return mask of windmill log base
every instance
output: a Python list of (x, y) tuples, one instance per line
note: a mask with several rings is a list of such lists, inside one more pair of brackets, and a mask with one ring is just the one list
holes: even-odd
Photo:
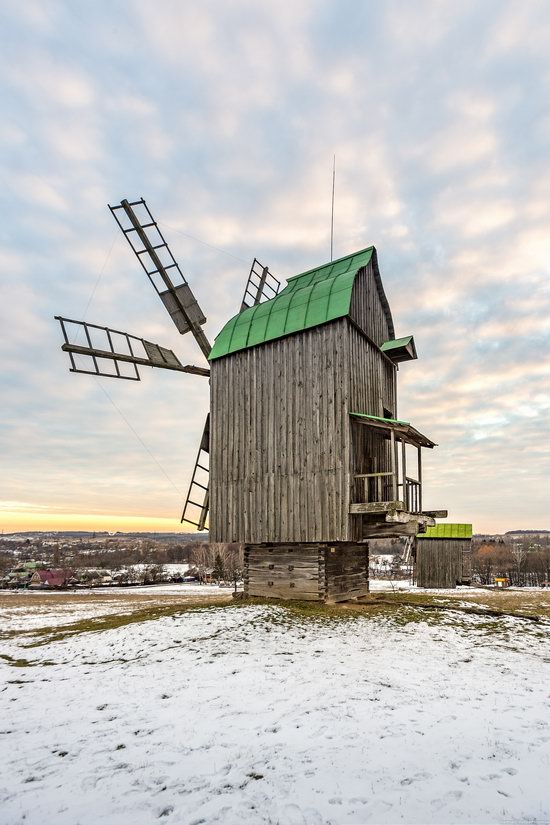
[(249, 596), (332, 603), (359, 598), (369, 593), (369, 552), (367, 543), (296, 543), (278, 544), (246, 544), (244, 550), (244, 595)]

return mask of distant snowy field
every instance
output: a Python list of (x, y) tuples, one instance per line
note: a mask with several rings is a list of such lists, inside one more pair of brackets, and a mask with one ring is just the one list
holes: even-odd
[[(162, 604), (166, 595), (209, 599), (216, 594), (222, 596), (231, 594), (232, 590), (214, 585), (182, 584), (163, 584), (131, 587), (83, 588), (76, 590), (29, 590), (25, 591), (11, 590), (0, 591), (5, 607), (1, 609), (2, 630), (39, 628), (46, 624), (50, 626), (64, 625), (79, 619), (83, 619), (112, 614), (131, 613), (135, 608), (135, 596), (148, 596), (148, 603)], [(54, 606), (44, 612), (44, 600), (51, 601)], [(75, 604), (75, 597), (80, 601), (77, 607)], [(14, 603), (13, 607), (9, 604), (11, 599)]]
[[(510, 618), (492, 623), (478, 616), (444, 615), (406, 623), (407, 608), (393, 617), (356, 615), (305, 618), (275, 606), (218, 606), (99, 632), (89, 632), (36, 647), (26, 647), (33, 639), (8, 635), (21, 625), (21, 615), (5, 616), (2, 641), (0, 825), (129, 825), (217, 823), (303, 825), (358, 823), (499, 823), (544, 822), (550, 819), (550, 723), (548, 626)], [(85, 605), (72, 605), (73, 620), (85, 616)], [(68, 620), (65, 608), (58, 614), (61, 626)], [(51, 625), (55, 611), (42, 623)]]

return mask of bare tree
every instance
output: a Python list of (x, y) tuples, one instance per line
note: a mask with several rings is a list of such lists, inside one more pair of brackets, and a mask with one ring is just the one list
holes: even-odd
[(209, 544), (204, 542), (194, 548), (192, 554), (192, 558), (198, 572), (200, 583), (204, 583), (206, 576), (206, 571), (212, 567), (211, 552)]
[(510, 548), (510, 552), (514, 560), (516, 566), (517, 584), (520, 585), (522, 584), (522, 580), (521, 571), (524, 565), (526, 557), (526, 550), (524, 544), (515, 544)]

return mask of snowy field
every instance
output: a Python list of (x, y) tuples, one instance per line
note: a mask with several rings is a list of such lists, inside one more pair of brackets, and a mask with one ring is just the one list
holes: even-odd
[[(140, 616), (119, 627), (96, 628), (66, 623), (115, 614), (116, 600), (94, 605), (65, 596), (41, 603), (29, 598), (29, 633), (20, 633), (25, 611), (3, 608), (2, 638), (0, 825), (141, 825), (180, 823), (315, 825), (330, 823), (543, 823), (550, 819), (550, 776), (549, 625), (511, 618), (497, 619), (404, 607), (365, 612), (334, 610), (324, 614), (262, 605), (224, 604), (190, 610), (167, 594), (162, 616)], [(34, 608), (41, 604), (41, 631)], [(131, 613), (128, 603), (121, 601), (120, 611)]]
[(2, 629), (19, 630), (42, 627), (47, 619), (47, 625), (65, 625), (77, 619), (92, 618), (98, 616), (133, 612), (136, 605), (136, 596), (145, 596), (147, 604), (156, 605), (167, 604), (166, 596), (191, 597), (207, 601), (232, 594), (230, 589), (211, 585), (200, 585), (192, 584), (172, 584), (141, 586), (136, 587), (80, 588), (76, 592), (72, 590), (49, 591), (41, 590), (0, 590)]

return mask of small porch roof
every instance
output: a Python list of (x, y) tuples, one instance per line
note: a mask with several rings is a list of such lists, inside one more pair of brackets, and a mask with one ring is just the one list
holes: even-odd
[(389, 438), (392, 430), (397, 438), (416, 447), (425, 447), (432, 448), (438, 445), (414, 428), (410, 423), (402, 420), (390, 419), (351, 411), (350, 416), (366, 426), (385, 432), (385, 437)]

